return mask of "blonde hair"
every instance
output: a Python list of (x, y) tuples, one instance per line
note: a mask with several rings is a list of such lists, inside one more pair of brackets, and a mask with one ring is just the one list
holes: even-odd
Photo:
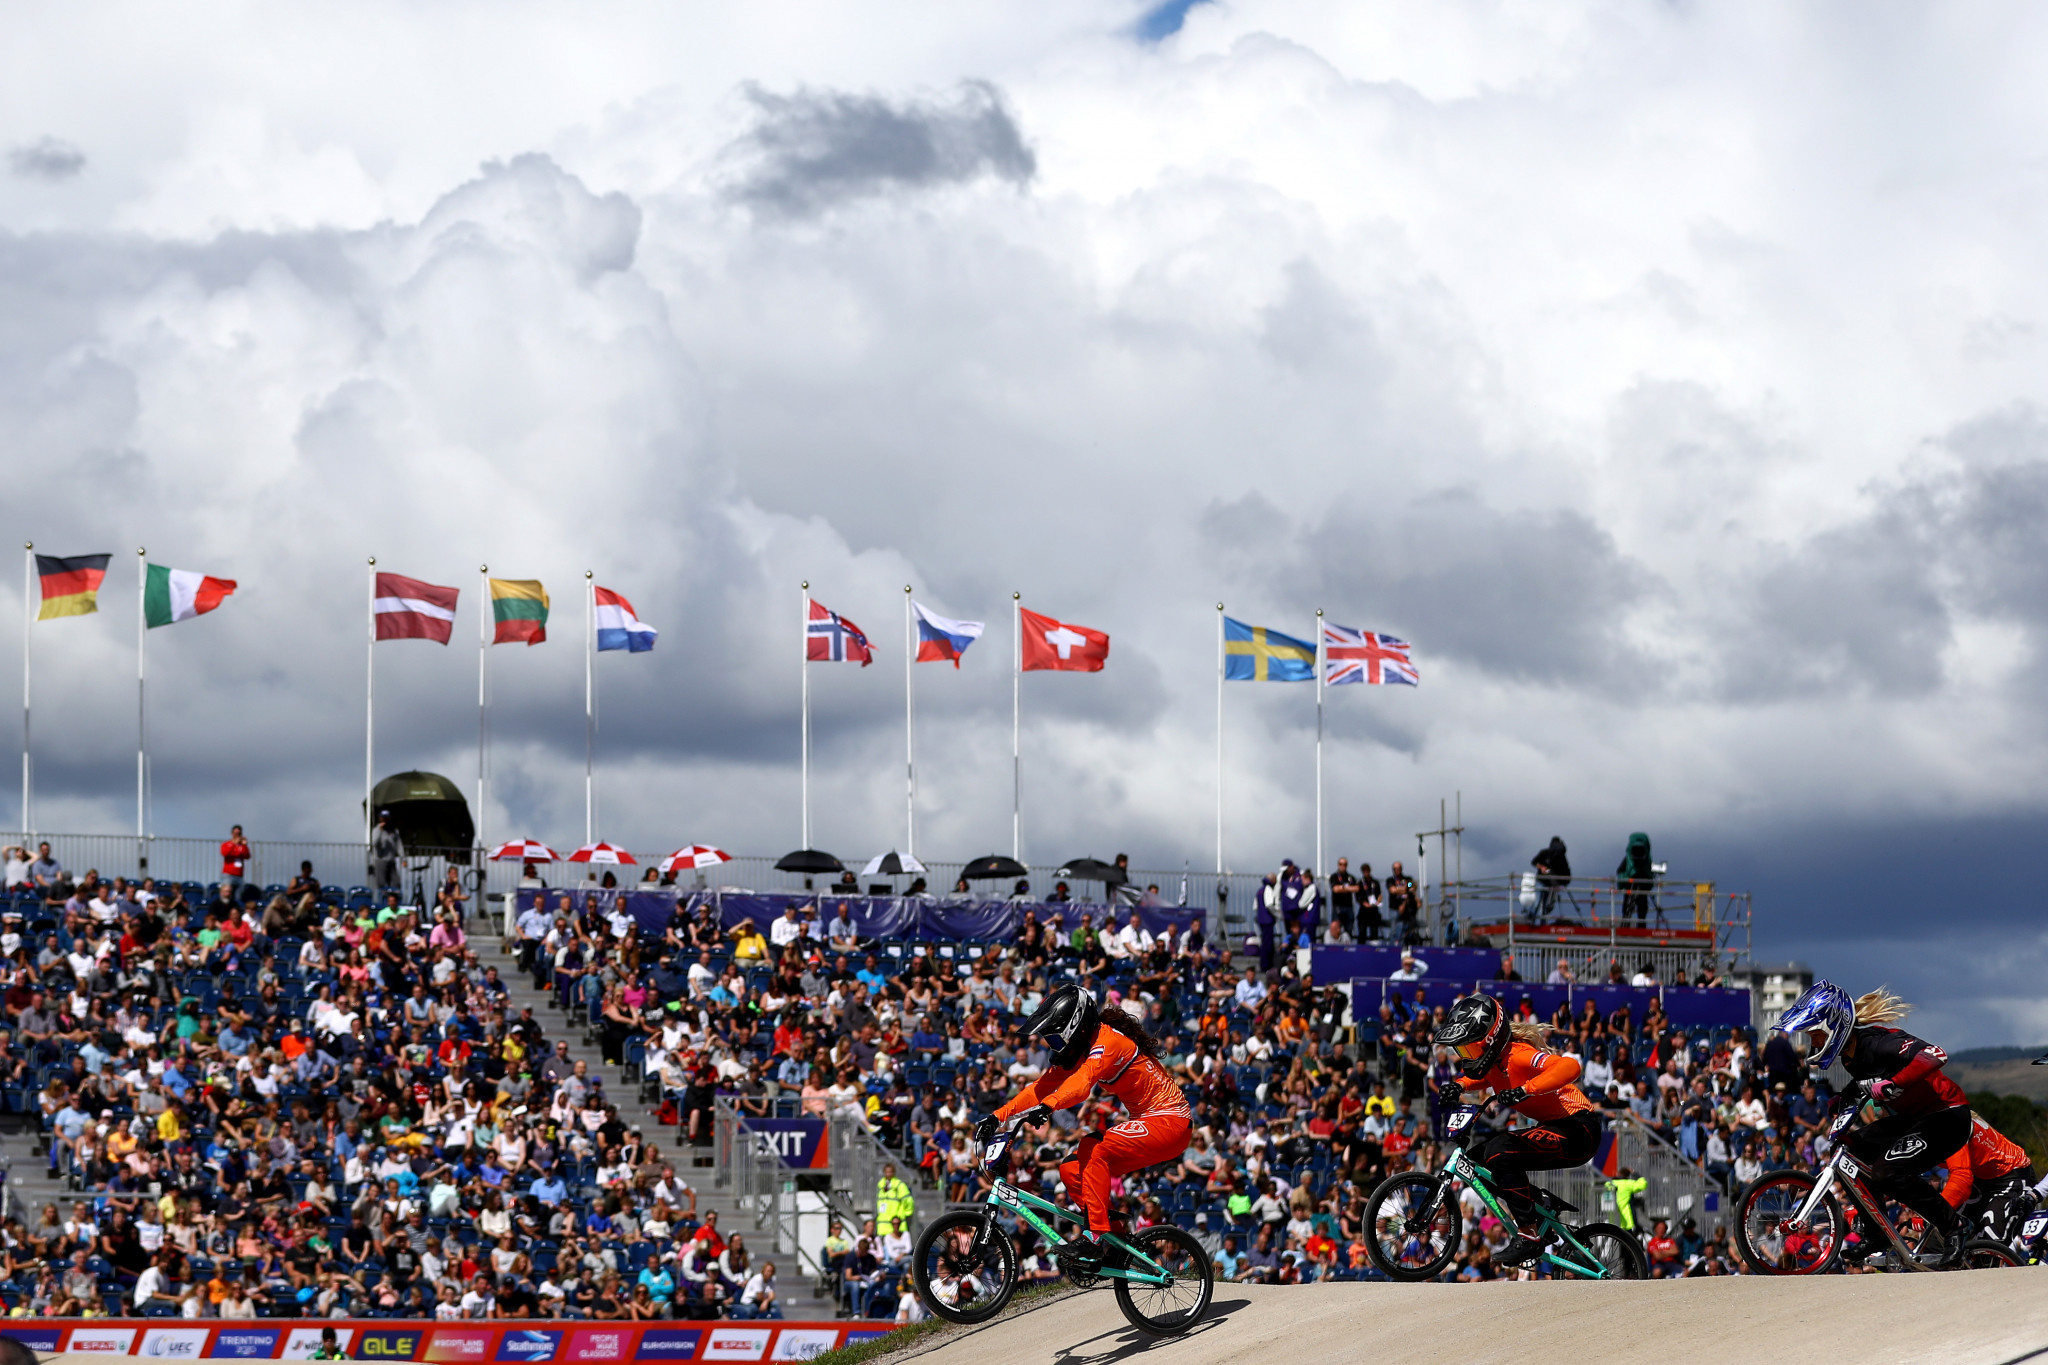
[(1515, 1020), (1510, 1023), (1510, 1029), (1514, 1039), (1541, 1048), (1546, 1046), (1550, 1032), (1549, 1026), (1541, 1021), (1531, 1020)]
[(1895, 1023), (1908, 1015), (1914, 1007), (1884, 987), (1880, 987), (1856, 999), (1854, 1010), (1854, 1023), (1858, 1026)]

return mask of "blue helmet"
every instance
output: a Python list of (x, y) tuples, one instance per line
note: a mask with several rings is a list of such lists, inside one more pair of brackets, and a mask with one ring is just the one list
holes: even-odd
[(1854, 1024), (1855, 1008), (1853, 1001), (1843, 989), (1826, 980), (1819, 980), (1807, 989), (1780, 1017), (1774, 1026), (1774, 1031), (1792, 1034), (1817, 1031), (1823, 1035), (1821, 1042), (1809, 1051), (1808, 1060), (1810, 1065), (1822, 1068), (1832, 1065), (1840, 1054)]

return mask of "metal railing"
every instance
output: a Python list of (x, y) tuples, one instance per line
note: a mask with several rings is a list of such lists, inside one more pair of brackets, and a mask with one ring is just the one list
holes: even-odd
[(825, 1270), (802, 1245), (799, 1223), (803, 1211), (797, 1172), (787, 1167), (776, 1154), (763, 1150), (741, 1114), (722, 1097), (715, 1102), (714, 1121), (715, 1182), (720, 1189), (731, 1192), (758, 1232), (769, 1233), (776, 1253), (798, 1257), (799, 1269), (815, 1278), (825, 1277)]
[[(1617, 1169), (1628, 1168), (1647, 1181), (1646, 1189), (1631, 1202), (1638, 1234), (1646, 1234), (1653, 1219), (1668, 1219), (1674, 1226), (1688, 1214), (1698, 1220), (1702, 1233), (1712, 1232), (1712, 1216), (1706, 1208), (1708, 1192), (1720, 1193), (1701, 1170), (1691, 1164), (1665, 1139), (1642, 1125), (1633, 1115), (1609, 1113), (1609, 1129), (1619, 1145)], [(1576, 1205), (1589, 1218), (1615, 1216), (1615, 1198), (1605, 1185), (1609, 1178), (1589, 1165), (1566, 1170), (1530, 1172), (1530, 1180)], [(1725, 1207), (1716, 1212), (1725, 1217)]]
[(1469, 880), (1444, 888), (1461, 942), (1481, 927), (1505, 951), (1512, 952), (1525, 980), (1544, 981), (1559, 962), (1569, 963), (1580, 983), (1592, 984), (1604, 979), (1610, 963), (1620, 963), (1631, 975), (1644, 961), (1654, 963), (1663, 982), (1681, 981), (1711, 956), (1722, 969), (1751, 955), (1752, 901), (1749, 892), (1722, 892), (1712, 883), (1658, 877), (1639, 892), (1611, 878), (1577, 878), (1558, 890), (1547, 913), (1533, 913), (1544, 904), (1544, 892), (1523, 873)]

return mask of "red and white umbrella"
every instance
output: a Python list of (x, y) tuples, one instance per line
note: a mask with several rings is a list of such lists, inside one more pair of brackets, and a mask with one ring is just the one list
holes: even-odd
[(660, 870), (667, 873), (710, 867), (731, 861), (730, 855), (715, 847), (703, 845), (692, 845), (671, 854), (659, 864)]
[(635, 864), (636, 860), (627, 851), (601, 841), (578, 848), (569, 855), (567, 861), (608, 865)]
[(535, 840), (518, 840), (506, 843), (497, 848), (491, 855), (492, 860), (550, 863), (561, 861), (561, 856), (543, 843)]

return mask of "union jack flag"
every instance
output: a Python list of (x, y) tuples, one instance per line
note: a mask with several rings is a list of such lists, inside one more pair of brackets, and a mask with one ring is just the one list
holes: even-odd
[(807, 625), (807, 661), (855, 661), (865, 667), (873, 662), (873, 652), (868, 639), (856, 624), (840, 616), (814, 600), (809, 603), (809, 618)]
[(1411, 659), (1407, 642), (1388, 635), (1326, 623), (1323, 627), (1326, 684), (1419, 685), (1419, 674)]

